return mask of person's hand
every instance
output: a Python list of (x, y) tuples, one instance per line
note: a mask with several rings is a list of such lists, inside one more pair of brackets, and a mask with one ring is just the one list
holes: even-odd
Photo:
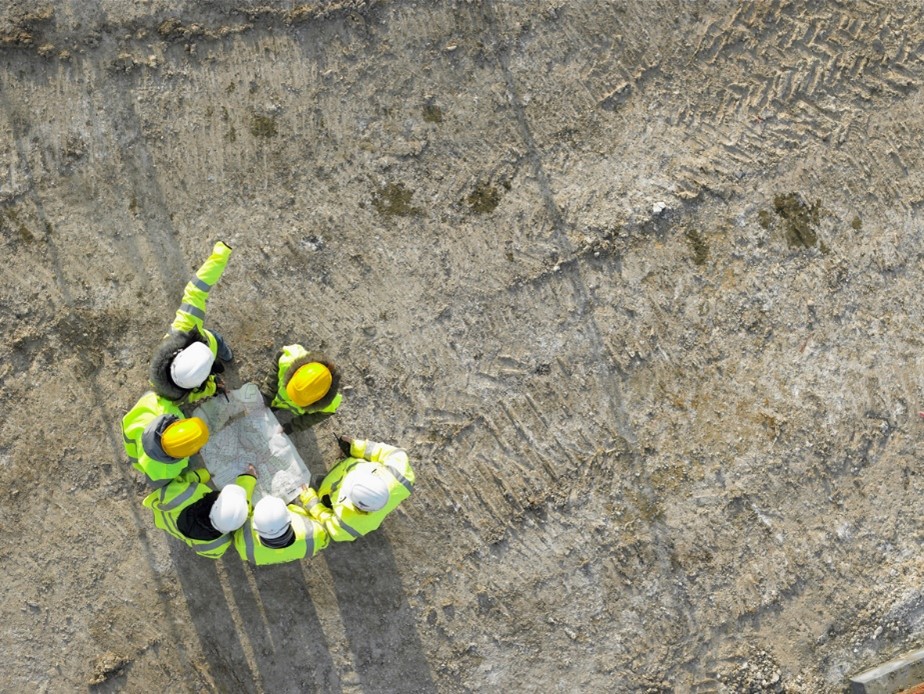
[(245, 473), (251, 475), (256, 478), (257, 476), (257, 472), (255, 467), (251, 464), (249, 464)]
[(338, 445), (341, 450), (346, 456), (350, 456), (351, 445), (353, 441), (353, 438), (347, 435), (337, 435), (337, 441)]
[(314, 507), (318, 505), (318, 501), (317, 492), (311, 487), (309, 483), (304, 483), (299, 489), (298, 499), (303, 508), (310, 513)]

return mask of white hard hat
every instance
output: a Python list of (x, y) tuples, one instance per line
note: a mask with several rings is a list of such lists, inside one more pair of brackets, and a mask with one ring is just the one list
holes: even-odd
[(256, 505), (253, 516), (253, 526), (260, 536), (270, 540), (279, 537), (285, 533), (289, 526), (290, 522), (289, 512), (284, 501), (277, 497), (265, 496)]
[(390, 497), (387, 485), (380, 477), (368, 470), (355, 470), (347, 474), (344, 480), (343, 489), (341, 497), (347, 497), (358, 510), (370, 512), (380, 510), (388, 503)]
[(245, 489), (237, 484), (228, 484), (222, 489), (213, 505), (209, 516), (212, 526), (221, 533), (229, 533), (235, 531), (243, 525), (247, 518), (249, 511)]
[(201, 342), (195, 342), (179, 352), (174, 358), (170, 367), (171, 377), (175, 384), (181, 388), (189, 389), (198, 387), (209, 377), (214, 360), (214, 356), (208, 346)]

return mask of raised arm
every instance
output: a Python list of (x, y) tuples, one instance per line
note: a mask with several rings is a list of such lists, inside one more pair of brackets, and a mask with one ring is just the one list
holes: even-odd
[(194, 329), (202, 329), (206, 310), (206, 305), (210, 289), (218, 282), (227, 264), (232, 249), (223, 242), (219, 241), (214, 245), (211, 255), (198, 270), (195, 276), (185, 287), (182, 302), (176, 313), (175, 318), (171, 326), (171, 332), (188, 332)]

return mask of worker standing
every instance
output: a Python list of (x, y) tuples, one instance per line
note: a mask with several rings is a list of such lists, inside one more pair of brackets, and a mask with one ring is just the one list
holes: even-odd
[(237, 477), (235, 483), (226, 485), (220, 492), (212, 489), (205, 484), (211, 477), (205, 468), (187, 472), (145, 498), (142, 504), (153, 510), (155, 525), (188, 545), (201, 556), (217, 559), (222, 556), (233, 543), (233, 534), (248, 518), (256, 478), (252, 465), (248, 472)]
[(131, 458), (133, 467), (146, 475), (150, 484), (159, 488), (168, 484), (188, 467), (189, 457), (197, 453), (208, 441), (209, 431), (205, 422), (198, 417), (186, 418), (175, 403), (149, 391), (143, 395), (135, 405), (122, 419), (123, 442), (127, 455)]
[(333, 467), (320, 484), (317, 492), (303, 486), (301, 499), (308, 512), (324, 525), (332, 540), (350, 542), (378, 528), (386, 516), (414, 491), (415, 476), (405, 451), (388, 444), (340, 436), (337, 443), (348, 457)]
[(184, 401), (191, 403), (215, 394), (217, 386), (215, 374), (224, 370), (221, 362), (230, 362), (233, 358), (233, 352), (219, 333), (204, 328), (204, 320), (209, 292), (222, 275), (232, 250), (226, 243), (219, 242), (214, 245), (211, 255), (196, 273), (195, 277), (186, 285), (181, 304), (168, 332), (155, 352), (150, 366), (150, 380), (157, 394), (164, 398), (177, 402)]
[(330, 538), (321, 523), (312, 519), (304, 509), (295, 504), (287, 504), (281, 499), (271, 496), (265, 496), (257, 503), (251, 519), (246, 520), (241, 528), (234, 535), (234, 544), (242, 559), (256, 565), (264, 565), (290, 562), (315, 555), (327, 546)]
[(277, 358), (277, 366), (276, 393), (270, 407), (291, 411), (295, 416), (319, 413), (329, 415), (334, 413), (341, 403), (342, 396), (339, 392), (340, 372), (334, 362), (322, 354), (309, 352), (300, 343), (283, 347)]

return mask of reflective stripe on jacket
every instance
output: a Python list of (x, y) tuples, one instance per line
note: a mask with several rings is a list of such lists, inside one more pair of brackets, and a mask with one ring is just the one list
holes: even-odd
[[(221, 241), (214, 245), (211, 255), (197, 271), (195, 276), (185, 287), (181, 305), (177, 311), (169, 333), (186, 333), (196, 329), (205, 334), (203, 323), (206, 311), (206, 306), (210, 289), (218, 282), (226, 266), (232, 250)], [(213, 350), (214, 355), (216, 348), (214, 341), (214, 335), (209, 338), (209, 345)]]
[(244, 525), (234, 533), (234, 545), (242, 559), (256, 565), (264, 565), (282, 563), (299, 560), (307, 556), (314, 556), (329, 544), (330, 538), (322, 525), (311, 518), (305, 510), (294, 504), (289, 504), (288, 508), (295, 538), (292, 544), (286, 547), (274, 548), (265, 546), (252, 526), (252, 519), (248, 518)]
[[(388, 514), (413, 492), (415, 476), (404, 450), (382, 443), (360, 440), (354, 440), (351, 446), (352, 457), (340, 461), (327, 475), (317, 491), (319, 497), (329, 496), (331, 504), (330, 511), (323, 506), (315, 507), (315, 516), (323, 523), (333, 541), (350, 542), (378, 528)], [(364, 468), (381, 475), (386, 482), (389, 492), (389, 501), (382, 509), (372, 512), (359, 511), (349, 499), (339, 500), (339, 491), (344, 478), (350, 472)]]

